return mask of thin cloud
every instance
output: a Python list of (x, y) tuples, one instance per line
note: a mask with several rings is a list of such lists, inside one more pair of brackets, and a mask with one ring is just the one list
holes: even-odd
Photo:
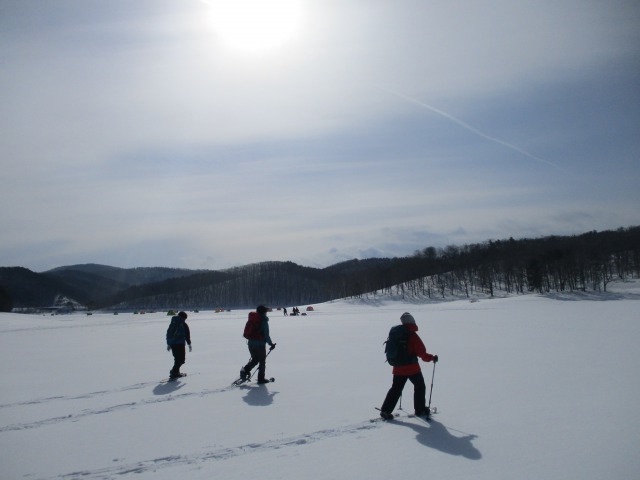
[(482, 138), (497, 143), (515, 151), (531, 159), (551, 166), (562, 171), (561, 167), (554, 163), (539, 157), (515, 145), (495, 137), (493, 137), (483, 132), (454, 116), (417, 99), (382, 86), (376, 85), (377, 88), (385, 92), (393, 95), (412, 103), (416, 104), (441, 116)]

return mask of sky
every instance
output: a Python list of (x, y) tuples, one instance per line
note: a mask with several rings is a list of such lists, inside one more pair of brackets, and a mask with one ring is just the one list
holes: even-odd
[(0, 156), (2, 176), (0, 223), (0, 266), (21, 266), (37, 271), (81, 263), (98, 263), (122, 267), (160, 266), (199, 269), (220, 269), (263, 261), (290, 261), (318, 268), (354, 258), (406, 256), (430, 246), (463, 245), (497, 239), (568, 235), (640, 225), (640, 3), (632, 1), (552, 0), (493, 1), (343, 0), (181, 0), (0, 0)]

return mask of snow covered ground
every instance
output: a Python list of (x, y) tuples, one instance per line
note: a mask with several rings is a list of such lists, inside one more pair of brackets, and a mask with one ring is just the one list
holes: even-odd
[[(277, 377), (274, 384), (229, 388), (249, 356), (241, 335), (247, 311), (189, 313), (194, 349), (183, 368), (190, 376), (176, 382), (162, 383), (173, 362), (165, 348), (164, 335), (170, 319), (165, 313), (50, 316), (0, 314), (0, 357), (4, 375), (0, 395), (0, 478), (5, 479), (243, 479), (387, 479), (391, 478), (502, 479), (631, 479), (640, 476), (640, 355), (640, 283), (611, 284), (609, 294), (533, 295), (476, 301), (408, 302), (379, 298), (375, 301), (338, 301), (314, 306), (316, 311), (302, 317), (285, 317), (275, 310), (270, 316), (272, 336), (278, 345), (268, 359), (267, 375)], [(390, 367), (384, 363), (383, 340), (405, 310), (414, 314), (428, 350), (441, 356), (435, 370), (432, 404), (440, 409), (431, 424), (404, 416), (391, 423), (372, 422), (391, 382)], [(407, 384), (402, 402), (405, 414), (412, 411), (412, 386)], [(422, 364), (428, 386), (434, 372), (432, 364)]]

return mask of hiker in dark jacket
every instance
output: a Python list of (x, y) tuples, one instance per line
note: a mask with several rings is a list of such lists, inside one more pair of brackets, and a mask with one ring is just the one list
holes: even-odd
[(267, 315), (267, 308), (262, 305), (257, 307), (256, 311), (260, 318), (260, 326), (259, 331), (255, 338), (249, 338), (247, 342), (251, 358), (249, 362), (241, 369), (240, 376), (242, 380), (246, 379), (253, 368), (258, 365), (258, 384), (270, 383), (265, 375), (266, 369), (266, 344), (270, 344), (270, 350), (274, 349), (276, 344), (271, 341), (269, 330), (269, 319)]
[(438, 359), (438, 355), (433, 355), (428, 353), (424, 344), (416, 332), (418, 328), (413, 317), (410, 313), (406, 312), (401, 316), (401, 323), (409, 332), (408, 347), (408, 360), (406, 364), (392, 367), (393, 379), (392, 386), (388, 392), (380, 410), (380, 416), (385, 419), (389, 419), (393, 418), (393, 411), (401, 395), (407, 380), (410, 380), (414, 386), (414, 408), (416, 416), (428, 416), (429, 412), (426, 405), (426, 387), (425, 383), (418, 360), (419, 358), (426, 362), (432, 362), (437, 363)]
[(189, 325), (185, 322), (188, 316), (184, 311), (180, 311), (177, 315), (172, 317), (170, 325), (167, 330), (166, 338), (167, 346), (167, 350), (172, 352), (174, 359), (174, 365), (170, 372), (170, 378), (178, 378), (187, 374), (180, 374), (180, 367), (186, 362), (186, 350), (185, 343), (188, 344), (190, 353), (192, 350)]

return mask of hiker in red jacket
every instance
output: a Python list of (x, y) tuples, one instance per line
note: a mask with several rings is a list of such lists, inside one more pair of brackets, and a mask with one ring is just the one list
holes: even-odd
[(392, 368), (393, 378), (392, 386), (388, 392), (380, 410), (380, 416), (387, 420), (393, 418), (393, 411), (408, 379), (414, 384), (414, 408), (416, 416), (430, 416), (426, 404), (426, 386), (418, 360), (419, 358), (426, 362), (438, 362), (438, 356), (428, 353), (424, 344), (417, 333), (418, 327), (411, 313), (405, 312), (401, 317), (402, 326), (408, 331), (408, 339), (406, 343), (406, 351), (398, 364)]

